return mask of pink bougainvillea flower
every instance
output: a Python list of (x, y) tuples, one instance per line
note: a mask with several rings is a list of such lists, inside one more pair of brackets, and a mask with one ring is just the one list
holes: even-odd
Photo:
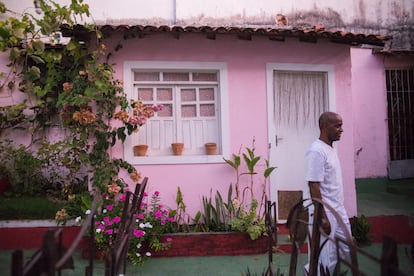
[(111, 235), (113, 234), (113, 230), (112, 229), (108, 229), (107, 232), (110, 236)]
[(152, 108), (154, 112), (157, 112), (162, 110), (164, 106), (161, 104), (157, 104), (159, 105), (153, 105)]
[(134, 117), (130, 117), (128, 120), (128, 123), (134, 126), (138, 125), (139, 124), (139, 120), (138, 119)]
[(144, 215), (140, 213), (140, 214), (137, 215), (137, 218), (140, 219), (144, 219)]
[(118, 216), (117, 216), (113, 218), (112, 222), (117, 223), (119, 223), (121, 220), (122, 219)]
[(155, 196), (159, 196), (160, 192), (159, 194), (159, 191), (155, 191), (154, 194)]
[(121, 195), (119, 200), (123, 202), (124, 201), (126, 200), (126, 195), (124, 194), (122, 195)]
[(109, 205), (105, 208), (109, 211), (112, 211), (114, 206), (115, 205)]

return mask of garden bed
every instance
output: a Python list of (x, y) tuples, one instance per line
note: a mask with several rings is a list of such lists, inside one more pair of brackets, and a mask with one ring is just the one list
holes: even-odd
[(213, 256), (236, 255), (246, 255), (261, 254), (267, 252), (268, 248), (268, 236), (262, 236), (256, 240), (251, 240), (248, 234), (244, 233), (230, 232), (218, 232), (216, 233), (180, 233), (169, 235), (172, 239), (172, 244), (170, 250), (154, 252), (152, 256), (157, 257), (197, 256)]

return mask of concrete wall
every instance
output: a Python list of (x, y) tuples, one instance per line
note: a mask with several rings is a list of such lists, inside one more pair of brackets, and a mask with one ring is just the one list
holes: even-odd
[[(123, 47), (113, 58), (112, 62), (117, 63), (116, 72), (118, 77), (122, 79), (123, 71), (122, 65), (125, 60), (145, 60), (158, 61), (225, 62), (228, 68), (229, 112), (230, 140), (231, 153), (238, 153), (240, 146), (250, 146), (255, 136), (256, 153), (264, 158), (268, 158), (267, 124), (266, 69), (266, 63), (286, 63), (331, 64), (335, 66), (335, 79), (336, 109), (343, 116), (346, 130), (339, 146), (339, 154), (341, 159), (344, 175), (346, 205), (350, 216), (356, 214), (355, 182), (353, 149), (354, 141), (352, 132), (353, 126), (350, 53), (348, 46), (335, 44), (323, 41), (316, 44), (298, 42), (296, 39), (289, 39), (285, 42), (273, 42), (261, 37), (256, 37), (251, 41), (242, 41), (231, 35), (218, 35), (216, 40), (210, 40), (201, 35), (191, 34), (182, 34), (178, 40), (167, 34), (154, 34), (141, 39), (132, 39), (122, 43)], [(228, 165), (222, 164), (150, 165), (139, 165), (138, 169), (145, 175), (150, 177), (150, 188), (159, 191), (168, 196), (168, 204), (173, 206), (176, 189), (180, 186), (190, 213), (201, 208), (201, 195), (209, 195), (211, 189), (220, 191), (222, 195), (226, 194), (229, 184), (235, 181), (234, 172)], [(255, 195), (259, 194), (263, 178), (260, 172), (256, 177), (255, 184), (257, 188)], [(108, 48), (112, 49), (118, 42), (123, 40), (120, 34), (108, 42)], [(113, 154), (122, 156), (124, 150), (120, 144)], [(247, 185), (248, 179), (242, 177), (242, 185)]]
[(354, 135), (355, 143), (354, 147), (355, 169), (356, 178), (378, 177), (387, 175), (388, 144), (387, 129), (387, 102), (383, 56), (373, 55), (371, 50), (354, 48), (351, 52), (352, 68), (352, 84), (353, 106), (354, 114), (353, 118), (354, 124)]
[[(336, 29), (356, 32), (389, 34), (394, 36), (394, 42), (388, 46), (397, 49), (414, 49), (414, 1), (410, 0), (350, 0), (346, 1), (328, 0), (298, 0), (294, 1), (272, 0), (208, 0), (122, 0), (118, 1), (108, 0), (84, 0), (89, 6), (94, 19), (99, 24), (130, 24), (203, 25), (274, 25), (276, 14), (286, 15), (289, 26), (312, 26), (321, 24), (330, 29)], [(33, 9), (33, 0), (5, 0), (6, 5), (13, 11), (20, 12)], [(56, 0), (56, 2), (66, 5), (70, 4), (70, 0)]]

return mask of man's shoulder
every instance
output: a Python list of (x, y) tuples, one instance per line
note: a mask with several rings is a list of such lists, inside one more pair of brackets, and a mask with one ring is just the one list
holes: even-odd
[(317, 139), (313, 141), (308, 148), (308, 151), (318, 151), (323, 150), (323, 142), (318, 139)]
[(305, 156), (319, 156), (321, 157), (326, 156), (326, 150), (324, 144), (325, 143), (318, 139), (317, 139), (311, 143), (307, 150), (305, 154)]

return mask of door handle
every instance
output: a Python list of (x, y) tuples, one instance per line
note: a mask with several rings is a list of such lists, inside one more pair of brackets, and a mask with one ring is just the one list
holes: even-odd
[(276, 135), (275, 138), (275, 146), (277, 147), (278, 146), (278, 142), (284, 139), (282, 138), (281, 138)]

